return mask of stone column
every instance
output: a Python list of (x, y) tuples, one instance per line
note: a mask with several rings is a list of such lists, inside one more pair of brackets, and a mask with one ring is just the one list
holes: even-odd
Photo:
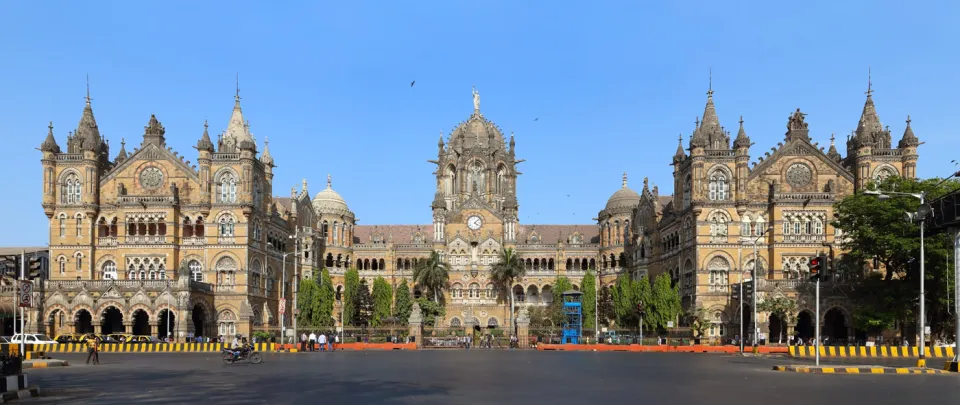
[(132, 321), (124, 320), (122, 323), (123, 327), (123, 331), (121, 333), (133, 334), (133, 328), (134, 322)]
[(418, 303), (414, 301), (410, 317), (408, 318), (409, 336), (413, 337), (417, 348), (419, 348), (423, 346), (422, 337), (422, 328), (423, 318), (421, 309)]
[(157, 319), (151, 319), (149, 322), (149, 329), (146, 333), (150, 336), (156, 336), (158, 335), (160, 330), (159, 327), (159, 320)]
[[(93, 332), (91, 333), (100, 333), (101, 329), (101, 322), (98, 320), (92, 320), (91, 323), (92, 329), (93, 327)], [(94, 319), (96, 318), (95, 316)]]
[(517, 315), (516, 325), (517, 323), (517, 333), (518, 343), (520, 348), (525, 348), (529, 347), (529, 327), (530, 321), (527, 307), (523, 306)]

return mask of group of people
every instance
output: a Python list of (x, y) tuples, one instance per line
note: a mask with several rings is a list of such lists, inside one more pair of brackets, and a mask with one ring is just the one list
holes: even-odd
[(311, 332), (308, 336), (304, 331), (300, 338), (300, 351), (315, 351), (318, 346), (320, 351), (331, 351), (335, 350), (335, 345), (340, 343), (338, 334), (332, 334), (329, 338), (326, 334), (322, 332), (318, 335), (314, 332)]

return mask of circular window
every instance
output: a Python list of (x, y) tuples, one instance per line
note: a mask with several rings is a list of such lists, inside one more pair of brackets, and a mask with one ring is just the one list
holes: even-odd
[(159, 168), (155, 167), (149, 167), (141, 171), (140, 176), (140, 183), (142, 187), (149, 189), (154, 189), (158, 188), (163, 185), (163, 172)]
[(793, 187), (803, 187), (809, 185), (813, 179), (813, 174), (811, 169), (807, 165), (800, 163), (795, 163), (788, 168), (786, 172), (786, 182)]

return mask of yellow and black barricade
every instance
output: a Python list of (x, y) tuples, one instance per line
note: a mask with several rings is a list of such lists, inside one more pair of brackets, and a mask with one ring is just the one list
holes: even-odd
[[(821, 357), (859, 357), (908, 358), (919, 357), (919, 348), (915, 346), (908, 347), (898, 346), (862, 346), (858, 347), (850, 346), (821, 346), (819, 349)], [(950, 358), (954, 357), (954, 347), (925, 347), (925, 357), (930, 358)], [(789, 353), (791, 357), (814, 357), (816, 348), (812, 346), (789, 346)]]

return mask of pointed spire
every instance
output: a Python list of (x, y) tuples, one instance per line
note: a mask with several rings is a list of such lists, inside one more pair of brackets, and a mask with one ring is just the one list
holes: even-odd
[(627, 172), (625, 172), (623, 173), (622, 182), (622, 188), (627, 188), (628, 183), (627, 176)]
[(831, 133), (830, 144), (827, 154), (828, 157), (836, 161), (842, 160), (841, 157), (836, 147), (835, 142), (835, 133)]
[(121, 148), (115, 160), (118, 163), (122, 162), (128, 158), (128, 154), (126, 150), (125, 149), (125, 138), (121, 138)]
[(332, 189), (332, 176), (329, 174), (328, 173), (327, 180), (327, 189)]
[(750, 138), (746, 135), (744, 127), (744, 120), (741, 114), (739, 121), (739, 128), (737, 136), (734, 142), (734, 148), (749, 148), (751, 143)]
[(302, 193), (306, 194), (308, 190), (308, 183), (306, 178), (303, 178), (302, 181)]
[(643, 189), (644, 191), (648, 191), (649, 189), (649, 181), (648, 177), (644, 177), (643, 184)]
[(75, 142), (79, 142), (80, 150), (72, 153), (86, 151), (92, 151), (99, 154), (102, 145), (102, 141), (96, 121), (93, 114), (90, 94), (89, 77), (87, 75), (85, 103), (81, 118), (74, 136), (76, 137)]
[(239, 74), (237, 74), (237, 80), (235, 98), (235, 103), (228, 125), (225, 136), (225, 141), (236, 145), (242, 150), (256, 150), (256, 146), (249, 131), (249, 124), (243, 117), (240, 99)]
[(884, 131), (872, 97), (872, 73), (868, 67), (868, 88), (866, 92), (866, 99), (856, 131), (857, 141), (862, 144), (868, 144), (873, 145), (876, 141), (876, 136)]
[(439, 136), (438, 146), (442, 151), (444, 144), (443, 135), (444, 135), (442, 130), (441, 129)]
[(683, 138), (682, 134), (678, 134), (678, 145), (677, 150), (673, 159), (675, 165), (683, 161), (686, 157), (685, 151), (683, 147), (683, 143), (682, 142)]
[(201, 151), (206, 151), (212, 153), (214, 152), (214, 146), (209, 135), (208, 130), (209, 126), (207, 119), (204, 122), (204, 130), (202, 135), (195, 148)]
[(263, 164), (269, 168), (274, 167), (274, 160), (271, 155), (269, 149), (269, 141), (267, 137), (265, 137), (264, 142), (264, 149), (262, 154), (260, 160)]
[(45, 139), (41, 145), (40, 150), (44, 152), (61, 153), (61, 149), (57, 143), (53, 134), (53, 124), (51, 120), (48, 126), (48, 131), (47, 135)]
[(868, 88), (866, 92), (864, 93), (866, 94), (868, 99), (871, 98), (872, 94), (872, 71), (871, 67), (868, 66)]
[(899, 148), (915, 147), (920, 145), (920, 141), (915, 135), (912, 129), (911, 124), (911, 119), (909, 113), (906, 120), (906, 127), (903, 135), (898, 145)]

